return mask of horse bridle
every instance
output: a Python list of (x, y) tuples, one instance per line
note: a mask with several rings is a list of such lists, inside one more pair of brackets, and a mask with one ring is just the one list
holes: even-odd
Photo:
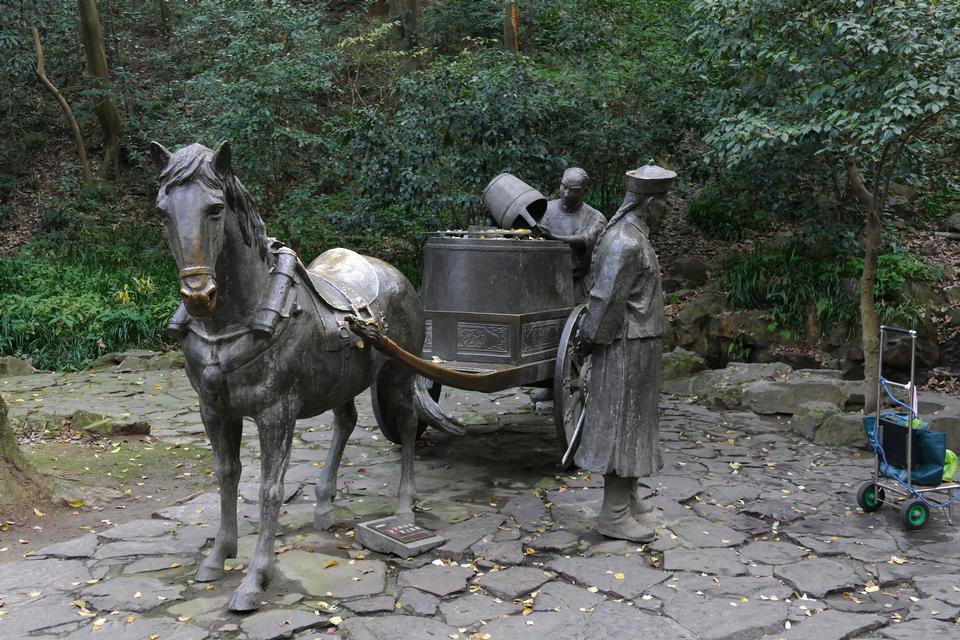
[(207, 275), (215, 278), (216, 272), (212, 267), (202, 266), (192, 266), (180, 269), (179, 274), (180, 278), (198, 275)]

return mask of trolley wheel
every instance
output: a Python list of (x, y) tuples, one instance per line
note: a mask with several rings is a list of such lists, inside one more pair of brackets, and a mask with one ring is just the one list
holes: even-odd
[[(590, 358), (583, 356), (574, 349), (573, 339), (576, 335), (576, 330), (585, 312), (585, 305), (578, 305), (571, 313), (566, 322), (561, 335), (555, 367), (554, 382), (554, 425), (561, 448), (565, 451), (569, 446), (581, 417), (585, 410), (585, 399), (590, 368)], [(563, 469), (573, 468), (572, 454)]]
[(928, 520), (929, 516), (929, 510), (926, 504), (920, 499), (910, 499), (902, 507), (900, 513), (900, 517), (904, 527), (908, 530), (915, 530), (924, 526)]
[(877, 511), (883, 504), (885, 497), (885, 493), (884, 489), (873, 482), (866, 482), (859, 488), (857, 496), (857, 503), (865, 513), (871, 513)]

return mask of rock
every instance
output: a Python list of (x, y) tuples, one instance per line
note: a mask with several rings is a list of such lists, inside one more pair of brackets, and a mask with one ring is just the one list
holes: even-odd
[(577, 545), (579, 541), (577, 535), (571, 531), (563, 530), (556, 530), (547, 532), (533, 540), (529, 545), (539, 551), (565, 551)]
[(716, 317), (719, 321), (719, 328), (718, 335), (736, 342), (742, 348), (748, 348), (752, 349), (769, 347), (776, 341), (777, 333), (772, 329), (769, 313), (761, 310), (743, 310), (745, 311), (727, 312)]
[(790, 367), (781, 363), (757, 364), (733, 363), (723, 369), (706, 371), (699, 374), (693, 380), (692, 391), (698, 398), (698, 402), (712, 409), (735, 409), (740, 407), (742, 399), (742, 391), (744, 386), (762, 379), (783, 379), (792, 371)]
[(735, 550), (726, 548), (713, 548), (709, 549), (671, 549), (664, 552), (663, 557), (663, 568), (667, 571), (689, 571), (714, 575), (729, 576), (739, 576), (747, 574), (746, 566)]
[(151, 431), (151, 426), (147, 421), (124, 422), (118, 421), (109, 417), (107, 417), (100, 421), (88, 424), (82, 428), (88, 432), (109, 436), (121, 436), (150, 435)]
[(405, 588), (401, 593), (398, 603), (401, 611), (420, 616), (431, 616), (435, 614), (438, 608), (439, 600), (436, 596), (414, 588)]
[(346, 608), (358, 614), (363, 614), (382, 613), (386, 612), (393, 613), (395, 610), (395, 601), (393, 596), (384, 595), (371, 598), (364, 598), (342, 603)]
[(581, 609), (589, 609), (604, 601), (603, 597), (576, 586), (561, 582), (551, 582), (543, 586), (535, 602), (534, 609), (538, 611), (565, 610), (579, 611)]
[(355, 617), (344, 620), (341, 626), (349, 635), (350, 640), (382, 640), (386, 638), (408, 638), (420, 640), (448, 640), (454, 637), (461, 637), (456, 628), (444, 624), (435, 620), (412, 616), (393, 615), (381, 617)]
[(78, 608), (70, 604), (71, 598), (65, 595), (49, 595), (40, 598), (36, 598), (20, 603), (5, 602), (3, 608), (5, 615), (0, 623), (0, 631), (5, 639), (27, 639), (33, 633), (78, 621)]
[(763, 640), (844, 640), (878, 628), (887, 624), (888, 619), (875, 615), (852, 614), (833, 610), (828, 610), (816, 614), (810, 617), (804, 617), (802, 622), (794, 625), (788, 630), (784, 630), (765, 637)]
[(94, 609), (111, 611), (118, 610), (142, 612), (170, 604), (174, 601), (182, 599), (182, 593), (186, 588), (182, 585), (169, 585), (155, 577), (119, 577), (104, 581), (86, 587), (80, 591), (81, 598), (88, 601)]
[(84, 563), (78, 560), (42, 559), (6, 564), (0, 572), (0, 594), (7, 596), (13, 593), (26, 593), (36, 591), (62, 590), (66, 591), (74, 589), (76, 584), (84, 583), (94, 577)]
[(845, 381), (825, 377), (815, 376), (803, 377), (797, 376), (784, 381), (762, 380), (744, 386), (742, 393), (742, 404), (756, 413), (764, 415), (781, 414), (795, 414), (802, 403), (814, 401), (829, 403), (842, 407), (846, 402), (850, 392)]
[(518, 540), (492, 541), (486, 541), (482, 540), (469, 548), (476, 558), (482, 558), (494, 563), (502, 565), (514, 565), (522, 563), (524, 556), (522, 543)]
[(99, 536), (112, 540), (140, 540), (164, 536), (169, 533), (176, 531), (178, 527), (176, 523), (157, 519), (138, 519), (100, 531)]
[(64, 637), (63, 640), (89, 640), (93, 639), (106, 640), (141, 640), (149, 638), (161, 638), (165, 640), (205, 640), (211, 636), (207, 631), (192, 624), (164, 618), (147, 618), (135, 615), (133, 622), (127, 622), (127, 615), (113, 616), (103, 616), (105, 621), (103, 625), (96, 628), (89, 624)]
[(663, 381), (672, 380), (688, 376), (706, 369), (706, 362), (701, 356), (693, 352), (678, 347), (671, 351), (667, 352), (662, 355), (662, 361), (661, 378)]
[(677, 315), (673, 324), (676, 344), (686, 347), (695, 344), (711, 319), (722, 311), (726, 304), (726, 297), (720, 292), (708, 290), (691, 300), (687, 301)]
[(816, 429), (814, 437), (814, 443), (831, 446), (843, 446), (865, 449), (869, 448), (869, 442), (863, 428), (862, 416), (858, 413), (847, 414), (842, 412), (827, 417), (821, 426)]
[(457, 627), (469, 626), (482, 621), (486, 622), (492, 620), (521, 611), (523, 607), (510, 601), (498, 601), (480, 593), (474, 593), (449, 601), (440, 603), (440, 611), (448, 624)]
[(835, 403), (819, 401), (807, 401), (799, 405), (790, 422), (790, 429), (796, 433), (808, 439), (813, 440), (815, 432), (829, 417), (843, 412)]
[[(954, 286), (946, 289), (945, 292), (948, 301), (951, 305), (955, 305), (960, 304), (960, 286)], [(960, 213), (954, 215), (960, 216)]]
[(473, 517), (441, 530), (437, 533), (449, 541), (437, 549), (441, 558), (448, 560), (459, 560), (467, 549), (482, 538), (488, 533), (497, 529), (504, 521), (505, 517), (499, 514), (485, 514), (478, 517)]
[(0, 377), (8, 377), (28, 375), (35, 373), (35, 369), (25, 361), (13, 356), (4, 356), (0, 358)]
[(97, 534), (90, 533), (66, 542), (50, 545), (38, 551), (32, 555), (39, 557), (56, 558), (88, 558), (92, 557), (96, 550), (98, 543)]
[[(349, 560), (319, 553), (310, 553), (297, 549), (277, 556), (276, 572), (278, 576), (299, 583), (302, 588), (299, 592), (320, 597), (330, 595), (337, 598), (350, 598), (381, 593), (385, 586), (386, 565), (382, 561), (370, 560), (356, 560), (351, 565)], [(327, 567), (334, 560), (337, 564)]]
[(957, 590), (960, 586), (960, 575), (956, 574), (948, 574), (944, 575), (935, 575), (916, 578), (914, 582), (917, 589), (921, 594), (939, 599), (951, 605), (960, 605), (960, 594)]
[(475, 581), (493, 595), (506, 600), (512, 600), (529, 594), (537, 589), (541, 585), (551, 579), (542, 569), (531, 567), (513, 567), (504, 570), (488, 572)]
[(708, 275), (706, 264), (699, 258), (692, 256), (679, 256), (672, 261), (671, 270), (673, 274), (677, 276), (689, 287), (699, 287), (706, 283)]
[(329, 626), (328, 617), (297, 609), (274, 609), (255, 613), (243, 619), (239, 626), (249, 640), (277, 640), (291, 638), (294, 633), (306, 629), (311, 629), (322, 626)]
[[(654, 586), (670, 578), (671, 574), (651, 568), (640, 556), (625, 557), (621, 556), (598, 556), (587, 558), (581, 557), (559, 558), (547, 564), (549, 568), (586, 587), (596, 587), (601, 591), (613, 594), (618, 597), (632, 599), (641, 596)], [(623, 575), (622, 579), (616, 576)]]
[(740, 549), (740, 554), (747, 560), (763, 564), (775, 565), (790, 564), (797, 562), (804, 558), (807, 553), (806, 549), (787, 542), (755, 541), (746, 545)]
[(858, 575), (848, 566), (837, 561), (824, 558), (815, 558), (791, 564), (779, 566), (774, 569), (774, 576), (782, 580), (792, 587), (799, 594), (806, 594), (812, 597), (821, 598), (830, 593), (841, 590), (851, 588), (862, 582)]
[(756, 638), (764, 634), (778, 632), (783, 629), (787, 614), (787, 607), (782, 601), (767, 601), (752, 597), (746, 602), (734, 601), (735, 609), (731, 606), (731, 597), (722, 597), (707, 599), (688, 593), (679, 594), (664, 600), (664, 613), (703, 640), (743, 640), (749, 638)]
[(960, 232), (960, 212), (953, 214), (946, 219), (943, 224), (944, 229), (948, 231)]
[(455, 565), (435, 565), (431, 564), (415, 570), (404, 571), (399, 575), (398, 582), (399, 586), (410, 586), (442, 597), (465, 589), (468, 579), (475, 574), (472, 570)]

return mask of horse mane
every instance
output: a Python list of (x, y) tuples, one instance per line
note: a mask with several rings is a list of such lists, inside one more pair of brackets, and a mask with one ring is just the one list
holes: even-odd
[(214, 151), (198, 143), (194, 143), (175, 152), (160, 175), (160, 188), (165, 194), (174, 187), (197, 180), (207, 188), (223, 190), (227, 206), (235, 213), (244, 244), (250, 246), (255, 242), (262, 257), (267, 255), (267, 239), (264, 222), (256, 210), (250, 193), (232, 172), (227, 176), (219, 176), (212, 165)]

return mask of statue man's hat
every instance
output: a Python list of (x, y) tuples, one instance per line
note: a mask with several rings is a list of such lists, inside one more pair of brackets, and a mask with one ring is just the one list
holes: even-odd
[(631, 192), (650, 195), (666, 193), (671, 189), (677, 177), (677, 172), (658, 166), (652, 158), (649, 163), (637, 169), (627, 172), (627, 189)]

